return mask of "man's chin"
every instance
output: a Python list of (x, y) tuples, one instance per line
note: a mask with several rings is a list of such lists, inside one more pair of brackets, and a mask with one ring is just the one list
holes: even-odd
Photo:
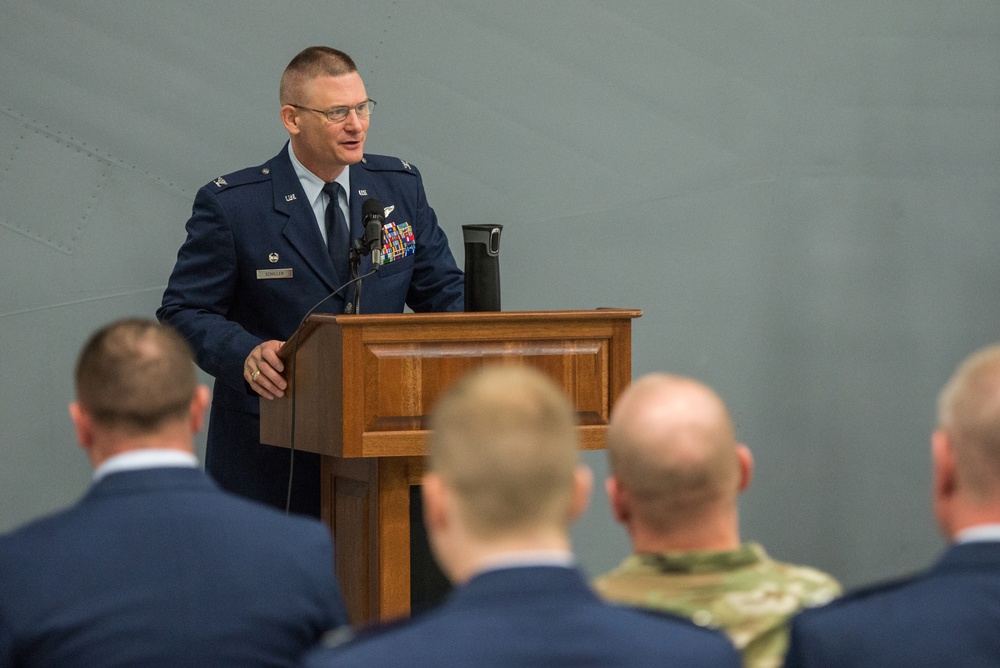
[(361, 161), (364, 155), (364, 145), (362, 143), (356, 147), (341, 151), (340, 155), (346, 164), (354, 164)]

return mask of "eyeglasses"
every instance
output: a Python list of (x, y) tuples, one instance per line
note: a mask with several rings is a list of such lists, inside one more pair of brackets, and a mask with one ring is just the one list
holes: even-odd
[(358, 117), (365, 118), (370, 116), (377, 101), (369, 99), (353, 107), (345, 106), (341, 106), (326, 110), (314, 109), (295, 104), (289, 103), (289, 106), (303, 110), (312, 111), (324, 115), (330, 123), (334, 123), (346, 120), (352, 108)]

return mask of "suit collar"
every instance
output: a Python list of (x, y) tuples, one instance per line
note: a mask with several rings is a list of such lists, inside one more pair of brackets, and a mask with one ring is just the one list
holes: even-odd
[(163, 467), (138, 470), (113, 472), (93, 484), (84, 497), (83, 501), (88, 501), (117, 496), (155, 491), (186, 489), (205, 491), (217, 491), (218, 487), (201, 469), (186, 467)]
[(454, 589), (449, 599), (450, 604), (457, 605), (471, 604), (476, 605), (510, 605), (537, 599), (547, 600), (556, 597), (564, 601), (574, 598), (597, 600), (578, 569), (559, 566), (527, 566), (497, 569), (479, 573), (462, 586)]
[[(332, 292), (351, 277), (338, 277), (324, 244), (310, 203), (293, 167), (287, 141), (281, 152), (265, 165), (272, 175), (274, 209), (288, 218), (282, 233), (296, 249), (315, 273), (322, 278)], [(374, 197), (386, 204), (386, 194), (380, 194), (366, 166), (362, 162), (349, 166), (350, 189), (348, 195), (350, 214), (350, 236), (352, 240), (363, 235), (364, 231), (361, 225), (361, 212), (364, 201)], [(367, 273), (371, 268), (371, 258), (366, 255), (361, 258), (360, 273)]]
[(1000, 570), (1000, 542), (975, 542), (969, 543), (955, 544), (949, 547), (937, 564), (931, 569), (935, 572), (962, 570), (978, 570), (983, 569)]
[(275, 211), (287, 218), (282, 231), (283, 235), (302, 257), (316, 275), (322, 278), (331, 292), (347, 281), (347, 277), (339, 281), (319, 230), (315, 215), (290, 160), (287, 142), (282, 151), (268, 162), (266, 168), (270, 170), (273, 188), (273, 199)]

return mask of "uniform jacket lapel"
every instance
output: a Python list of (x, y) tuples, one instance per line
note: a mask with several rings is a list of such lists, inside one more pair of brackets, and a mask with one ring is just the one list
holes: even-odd
[(274, 204), (275, 211), (286, 218), (282, 231), (283, 235), (302, 257), (311, 270), (325, 281), (331, 292), (337, 288), (350, 277), (339, 280), (319, 231), (315, 216), (291, 164), (287, 146), (270, 163), (272, 177)]

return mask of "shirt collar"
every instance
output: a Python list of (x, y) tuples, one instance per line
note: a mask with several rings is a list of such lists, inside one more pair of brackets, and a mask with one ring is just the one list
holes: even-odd
[(954, 542), (959, 543), (985, 542), (1000, 541), (1000, 524), (995, 523), (991, 524), (983, 524), (970, 527), (963, 530), (956, 534)]
[[(288, 152), (293, 168), (311, 205), (315, 206), (322, 193), (325, 182), (303, 165), (295, 155), (291, 142), (288, 142)], [(350, 167), (345, 167), (335, 179), (343, 188), (347, 198), (348, 210), (350, 206)]]
[(197, 457), (190, 453), (172, 449), (142, 449), (130, 451), (116, 455), (106, 460), (94, 470), (93, 478), (95, 482), (113, 473), (156, 468), (175, 467), (182, 467), (197, 468), (199, 463)]

